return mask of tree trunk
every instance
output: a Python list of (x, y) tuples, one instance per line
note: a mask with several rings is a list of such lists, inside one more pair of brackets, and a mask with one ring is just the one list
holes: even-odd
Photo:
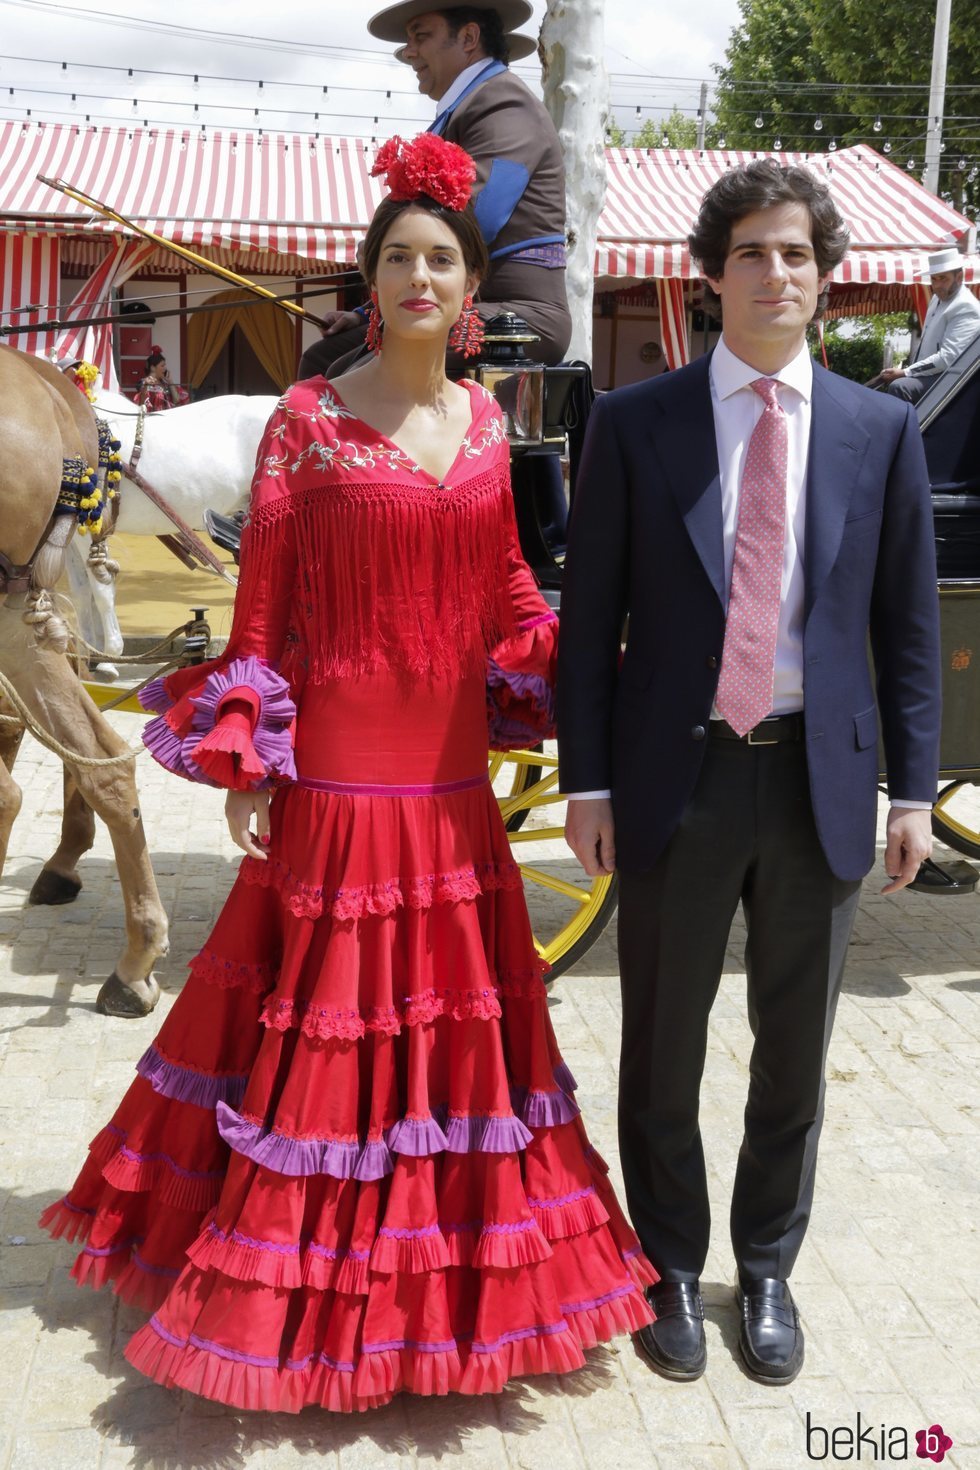
[(540, 37), (544, 102), (556, 126), (565, 158), (568, 243), (567, 293), (572, 320), (572, 336), (567, 357), (592, 363), (592, 311), (597, 230), (606, 190), (605, 133), (609, 117), (608, 79), (604, 64), (604, 0), (548, 0)]

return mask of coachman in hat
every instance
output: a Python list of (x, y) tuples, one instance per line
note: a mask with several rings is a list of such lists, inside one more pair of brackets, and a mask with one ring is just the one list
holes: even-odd
[(927, 261), (932, 294), (918, 347), (905, 367), (885, 369), (880, 376), (889, 393), (914, 403), (918, 401), (941, 374), (953, 366), (980, 333), (980, 302), (964, 284), (963, 258), (955, 247), (948, 247), (930, 254)]
[[(491, 0), (435, 10), (424, 0), (407, 0), (378, 12), (367, 25), (373, 37), (396, 44), (396, 56), (415, 71), (420, 92), (432, 99), (437, 113), (429, 129), (464, 148), (476, 160), (475, 211), (490, 254), (490, 271), (482, 282), (476, 308), (486, 320), (510, 309), (525, 319), (541, 340), (529, 346), (530, 355), (551, 365), (562, 360), (572, 332), (565, 290), (565, 181), (561, 149), (555, 127), (544, 106), (507, 65), (535, 53), (534, 39), (513, 32), (533, 14), (528, 0)], [(351, 311), (328, 315), (328, 333), (304, 354), (299, 377), (331, 372), (338, 359), (364, 340), (363, 319)]]

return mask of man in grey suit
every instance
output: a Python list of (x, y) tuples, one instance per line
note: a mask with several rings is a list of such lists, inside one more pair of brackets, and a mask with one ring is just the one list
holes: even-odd
[[(433, 100), (438, 112), (429, 130), (464, 148), (477, 163), (474, 209), (490, 253), (490, 270), (481, 283), (475, 308), (485, 320), (509, 310), (523, 318), (540, 339), (527, 345), (530, 357), (551, 365), (562, 361), (572, 332), (565, 289), (565, 181), (562, 154), (556, 129), (545, 107), (506, 64), (535, 52), (533, 39), (511, 32), (533, 14), (528, 0), (479, 0), (467, 5), (435, 9), (429, 0), (406, 0), (374, 15), (367, 28), (376, 38), (401, 44), (395, 54), (415, 71), (420, 92)], [(329, 371), (342, 355), (363, 342), (365, 330), (361, 312), (327, 313), (325, 337), (304, 353), (299, 377)]]
[(911, 361), (903, 367), (886, 369), (880, 376), (890, 394), (913, 403), (917, 402), (942, 373), (950, 369), (980, 333), (980, 301), (965, 287), (961, 256), (955, 246), (933, 253), (928, 258), (929, 274), (933, 293), (924, 323), (919, 346)]

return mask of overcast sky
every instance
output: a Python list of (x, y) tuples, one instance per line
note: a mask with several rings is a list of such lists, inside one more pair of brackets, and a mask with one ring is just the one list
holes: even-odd
[[(214, 127), (384, 136), (417, 131), (431, 121), (432, 105), (418, 95), (412, 72), (392, 59), (390, 50), (367, 35), (366, 22), (381, 6), (381, 0), (167, 0), (147, 6), (136, 0), (0, 0), (0, 118), (38, 119), (106, 124), (117, 121), (188, 126), (199, 120)], [(660, 117), (677, 104), (693, 112), (697, 105), (700, 80), (711, 81), (739, 14), (736, 0), (606, 0), (606, 61), (616, 121), (629, 132), (646, 116)], [(538, 68), (533, 58), (516, 68), (534, 86)], [(537, 30), (545, 0), (533, 0), (535, 19), (525, 30)], [(181, 35), (165, 27), (184, 27), (214, 34)], [(184, 77), (149, 75), (149, 69), (185, 73)]]

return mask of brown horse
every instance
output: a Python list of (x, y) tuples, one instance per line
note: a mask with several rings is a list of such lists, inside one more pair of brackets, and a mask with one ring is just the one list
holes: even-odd
[[(168, 949), (167, 922), (151, 867), (140, 814), (133, 758), (103, 766), (82, 763), (122, 755), (127, 748), (86, 693), (66, 656), (69, 633), (50, 599), (76, 519), (70, 514), (54, 515), (66, 460), (80, 455), (88, 466), (98, 464), (98, 438), (94, 414), (82, 394), (45, 360), (0, 346), (0, 622), (0, 668), (36, 722), (76, 759), (65, 757), (65, 807), (60, 846), (44, 866), (29, 896), (32, 903), (66, 903), (76, 896), (82, 884), (75, 866), (94, 841), (94, 814), (102, 818), (110, 831), (126, 913), (126, 943), (114, 970), (99, 992), (96, 1009), (110, 1015), (141, 1016), (153, 1009), (160, 995), (152, 966)], [(0, 729), (0, 873), (3, 866), (12, 825), (21, 805), (21, 792), (10, 775), (25, 729), (8, 718), (13, 709), (5, 704)]]

